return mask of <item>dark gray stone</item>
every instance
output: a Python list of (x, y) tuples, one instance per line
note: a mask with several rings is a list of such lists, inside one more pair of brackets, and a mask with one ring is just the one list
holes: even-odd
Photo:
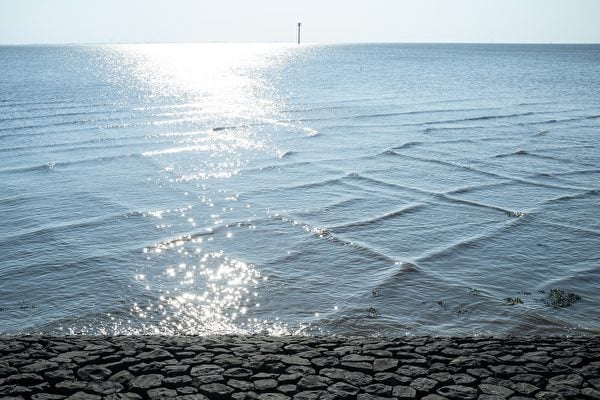
[(177, 391), (171, 389), (163, 388), (154, 388), (156, 389), (151, 389), (147, 391), (147, 395), (149, 399), (156, 399), (173, 398), (177, 396)]
[(86, 365), (78, 370), (77, 374), (79, 378), (85, 381), (103, 381), (107, 379), (113, 373), (110, 369), (97, 365)]
[(87, 393), (80, 391), (66, 398), (68, 400), (101, 400), (101, 396)]
[(273, 379), (260, 379), (253, 382), (255, 390), (260, 391), (265, 391), (269, 390), (274, 389), (276, 388), (278, 384), (277, 380)]
[(319, 374), (338, 381), (343, 381), (352, 385), (357, 386), (365, 386), (371, 383), (373, 380), (372, 376), (368, 375), (361, 372), (351, 371), (347, 371), (342, 369), (336, 368), (332, 368), (328, 369), (322, 369)]
[(220, 366), (216, 365), (212, 365), (208, 364), (210, 365), (202, 365), (194, 366), (191, 371), (190, 374), (192, 377), (197, 376), (215, 375), (219, 375), (223, 374), (224, 370), (224, 368)]
[(206, 384), (199, 387), (199, 391), (211, 399), (224, 399), (228, 398), (234, 391), (234, 389), (226, 385), (219, 383), (209, 383), (211, 384)]
[(480, 384), (479, 389), (485, 394), (493, 395), (498, 397), (505, 398), (506, 398), (510, 396), (515, 392), (513, 390), (503, 386), (494, 385), (490, 384)]
[(395, 398), (400, 399), (414, 399), (417, 397), (417, 393), (415, 389), (411, 387), (407, 386), (394, 386), (393, 389), (392, 394)]
[(326, 377), (315, 375), (309, 375), (301, 378), (297, 384), (298, 388), (305, 390), (320, 389), (324, 389), (333, 383), (332, 379)]
[(422, 367), (409, 365), (404, 365), (399, 368), (396, 371), (398, 374), (407, 376), (412, 377), (422, 376), (427, 374), (427, 369), (426, 369)]
[(21, 373), (34, 373), (39, 374), (44, 372), (50, 370), (54, 369), (58, 367), (58, 363), (42, 360), (19, 368)]
[(449, 399), (464, 400), (477, 399), (477, 390), (471, 387), (459, 385), (448, 385), (450, 386), (445, 386), (438, 389), (437, 392), (440, 395), (448, 398)]
[(373, 370), (376, 372), (381, 372), (391, 370), (397, 368), (398, 363), (398, 359), (386, 358), (380, 358), (382, 359), (377, 359), (373, 361)]
[(280, 393), (263, 393), (258, 396), (258, 400), (288, 400), (291, 398), (290, 397), (284, 394)]
[(434, 389), (439, 383), (436, 380), (424, 377), (419, 377), (421, 378), (416, 378), (411, 384), (410, 382), (410, 386), (417, 390), (419, 392), (423, 393), (427, 393)]
[(227, 385), (237, 390), (243, 391), (247, 391), (255, 389), (254, 388), (254, 384), (251, 382), (240, 380), (235, 379), (231, 379), (227, 381)]
[(550, 378), (548, 381), (549, 384), (558, 385), (567, 385), (579, 388), (583, 385), (584, 379), (580, 376), (576, 374), (571, 374), (567, 375), (561, 375)]
[(336, 398), (343, 399), (351, 399), (361, 390), (357, 387), (344, 382), (338, 382), (330, 386), (326, 389), (333, 394)]
[(163, 380), (163, 376), (158, 374), (150, 374), (146, 375), (143, 375), (135, 377), (130, 386), (132, 390), (137, 391), (145, 391), (152, 388), (161, 386)]

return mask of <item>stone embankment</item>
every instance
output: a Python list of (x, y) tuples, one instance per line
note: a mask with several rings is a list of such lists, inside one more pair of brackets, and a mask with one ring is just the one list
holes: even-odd
[(22, 336), (18, 337), (0, 337), (0, 398), (47, 399), (134, 399), (147, 398), (284, 400), (289, 399), (445, 399), (600, 399), (600, 337), (487, 337), (436, 338), (428, 337), (377, 338), (353, 337), (284, 337), (238, 336), (201, 337), (181, 336), (123, 336), (119, 337), (81, 336), (59, 337)]

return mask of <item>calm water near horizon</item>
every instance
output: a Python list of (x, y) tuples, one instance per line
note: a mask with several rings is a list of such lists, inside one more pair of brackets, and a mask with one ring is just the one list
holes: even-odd
[[(421, 334), (599, 334), (600, 326), (600, 45), (446, 45), (410, 44), (317, 45), (249, 44), (160, 44), (154, 45), (0, 46), (0, 333), (96, 334), (175, 333), (201, 334), (246, 332), (390, 335)], [(553, 307), (550, 300), (553, 288), (573, 294), (570, 307)]]

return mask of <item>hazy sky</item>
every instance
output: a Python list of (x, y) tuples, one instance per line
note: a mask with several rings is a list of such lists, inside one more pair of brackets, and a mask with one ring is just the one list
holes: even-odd
[(308, 42), (568, 42), (600, 43), (600, 0), (306, 0), (9, 0), (0, 0), (0, 44), (30, 43), (166, 42), (247, 41), (270, 42), (295, 41), (296, 23), (302, 21), (304, 40)]

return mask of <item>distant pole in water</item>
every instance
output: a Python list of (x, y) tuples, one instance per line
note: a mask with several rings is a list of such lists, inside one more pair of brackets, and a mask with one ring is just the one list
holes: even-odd
[(297, 27), (298, 28), (297, 35), (297, 43), (300, 44), (301, 42), (301, 24), (302, 23), (298, 22)]

